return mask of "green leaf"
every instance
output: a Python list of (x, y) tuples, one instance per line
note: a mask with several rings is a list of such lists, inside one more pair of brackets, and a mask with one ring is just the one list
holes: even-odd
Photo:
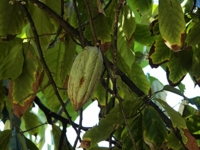
[[(5, 0), (1, 2), (0, 9), (0, 21), (1, 19), (0, 28), (0, 35), (6, 38), (7, 35), (13, 35), (20, 34), (22, 30), (23, 27), (25, 26), (26, 22), (24, 11), (21, 8), (21, 4), (17, 2), (13, 1), (9, 1)], [(10, 4), (10, 2), (13, 2), (13, 4)]]
[(152, 6), (152, 0), (127, 0), (128, 5), (132, 8), (133, 11), (133, 9), (137, 10), (142, 14), (143, 14), (150, 10)]
[(189, 103), (195, 105), (198, 109), (199, 111), (200, 109), (200, 96), (196, 96), (198, 97), (191, 98), (187, 100)]
[(200, 32), (199, 28), (200, 24), (200, 21), (198, 21), (198, 22), (194, 24), (192, 28), (191, 27), (190, 31), (187, 36), (186, 39), (187, 44), (191, 46), (194, 46), (200, 43)]
[(164, 63), (164, 62), (169, 60), (171, 52), (170, 50), (165, 44), (160, 36), (158, 37), (160, 38), (156, 39), (156, 40), (152, 47), (151, 46), (150, 53), (150, 61), (154, 64), (158, 65), (159, 64)]
[[(70, 72), (72, 63), (73, 63), (75, 55), (75, 51), (76, 49), (75, 45), (72, 41), (72, 39), (68, 36), (66, 36), (66, 40), (65, 42), (59, 41), (58, 42), (54, 47), (48, 50), (45, 54), (45, 60), (48, 66), (54, 80), (58, 88), (62, 88), (67, 89), (68, 75)], [(43, 94), (45, 97), (45, 99), (44, 100), (48, 107), (53, 111), (57, 111), (60, 106), (60, 104), (58, 100), (57, 101), (57, 96), (55, 95), (54, 90), (52, 87), (53, 86), (49, 86), (43, 90)], [(49, 80), (47, 75), (45, 73), (43, 80), (42, 85), (41, 83), (41, 88), (45, 86), (48, 82)], [(65, 90), (59, 90), (59, 92), (62, 98), (65, 99), (67, 98), (67, 91)]]
[(167, 135), (167, 144), (168, 148), (170, 148), (176, 150), (181, 150), (183, 148), (181, 143), (180, 142), (174, 134), (172, 130), (170, 130), (170, 131)]
[(4, 42), (0, 43), (0, 71), (0, 80), (3, 79), (16, 79), (22, 72), (22, 71), (24, 60), (22, 46), (22, 39), (16, 38), (10, 42)]
[(148, 46), (152, 45), (154, 41), (157, 37), (158, 36), (152, 36), (148, 25), (137, 24), (136, 27), (134, 34), (134, 39), (138, 42), (144, 45)]
[(169, 72), (168, 78), (172, 83), (176, 85), (176, 84), (180, 82), (190, 69), (192, 64), (192, 51), (188, 51), (186, 49), (185, 51), (181, 51), (177, 53), (173, 53), (173, 56), (172, 54), (170, 60), (168, 64)]
[(133, 82), (136, 86), (146, 94), (148, 94), (150, 87), (150, 85), (142, 69), (137, 63), (133, 63), (132, 67), (130, 71), (129, 73), (128, 71), (128, 76)]
[[(40, 37), (39, 40), (40, 38), (40, 43), (43, 51), (46, 51), (50, 44), (51, 38), (54, 36), (50, 35), (50, 34), (56, 31), (55, 30), (53, 23), (52, 25), (50, 18), (49, 20), (49, 18), (40, 8), (30, 5), (31, 6), (35, 8), (31, 8), (34, 10), (30, 12), (32, 18), (34, 22), (37, 32)], [(27, 36), (34, 37), (34, 35), (33, 35), (31, 26), (29, 24), (29, 27), (27, 29)], [(33, 43), (32, 43), (34, 46), (35, 48), (34, 41)]]
[(200, 128), (200, 123), (199, 125), (200, 119), (200, 114), (198, 110), (191, 106), (187, 105), (186, 104), (183, 111), (183, 115), (181, 115), (185, 118), (188, 129), (190, 132), (190, 133), (199, 132)]
[(185, 34), (185, 23), (184, 16), (179, 0), (159, 0), (158, 13), (159, 11), (159, 20), (158, 18), (160, 32), (162, 37), (164, 40), (166, 45), (171, 49), (175, 51), (179, 51), (182, 46)]
[(135, 61), (135, 55), (133, 51), (132, 52), (133, 46), (133, 41), (127, 41), (127, 39), (123, 34), (125, 33), (121, 32), (118, 32), (118, 44), (117, 42), (118, 50), (119, 54), (123, 60), (129, 67), (130, 69), (132, 65)]
[(200, 47), (198, 46), (199, 47), (194, 47), (193, 50), (192, 67), (191, 65), (190, 72), (191, 76), (195, 77), (195, 81), (196, 79), (198, 81), (200, 78), (200, 72), (198, 70), (200, 66)]
[(37, 146), (30, 140), (26, 138), (25, 138), (27, 146), (28, 149), (33, 150), (39, 150)]
[(133, 13), (130, 9), (128, 5), (127, 5), (123, 7), (122, 12), (123, 17), (122, 20), (123, 31), (128, 41), (129, 40), (131, 39), (129, 38), (132, 38), (134, 32), (136, 27), (136, 23), (135, 18)]
[[(92, 147), (99, 142), (108, 138), (111, 133), (115, 130), (117, 130), (118, 126), (120, 126), (124, 121), (123, 116), (122, 118), (121, 110), (119, 106), (120, 105), (118, 105), (114, 107), (106, 117), (100, 120), (99, 124), (86, 132), (83, 136), (83, 140), (87, 140), (91, 142), (91, 147)], [(121, 104), (123, 104), (124, 112), (126, 117), (134, 114), (138, 111), (137, 110), (141, 103), (141, 100), (137, 99), (133, 99), (135, 100), (131, 100), (125, 101)]]
[(166, 128), (162, 120), (156, 111), (151, 107), (148, 107), (144, 110), (143, 123), (144, 128), (143, 135), (146, 145), (147, 143), (151, 148), (151, 146), (155, 148), (159, 149), (164, 142), (166, 141), (167, 135)]
[(180, 128), (184, 129), (187, 129), (186, 123), (185, 121), (179, 113), (172, 108), (165, 102), (164, 101), (159, 99), (154, 99), (159, 102), (165, 110), (169, 116), (172, 122), (173, 126), (173, 127), (177, 128), (175, 127), (182, 129)]
[[(40, 124), (38, 119), (37, 115), (36, 115), (33, 113), (29, 111), (26, 111), (23, 116), (23, 118), (25, 122), (25, 126), (29, 133), (36, 136), (38, 134), (39, 128), (37, 127), (38, 128), (33, 128), (39, 125)], [(32, 129), (30, 130), (28, 129)]]
[(7, 130), (3, 131), (0, 131), (0, 140), (1, 138), (0, 143), (0, 148), (3, 150), (9, 150), (9, 141), (11, 137), (12, 133), (11, 130)]
[[(130, 119), (128, 124), (129, 126), (129, 128), (135, 141), (136, 145), (138, 149), (142, 149), (144, 148), (143, 145), (144, 143), (143, 139), (143, 135), (141, 131), (143, 131), (142, 120), (143, 116), (141, 115), (139, 115), (139, 116), (133, 119)], [(123, 131), (121, 135), (122, 143), (123, 141), (122, 149), (134, 149), (133, 146), (132, 140), (131, 140), (128, 129), (127, 130), (127, 126)]]
[(63, 140), (63, 145), (61, 146), (61, 150), (71, 150), (71, 148), (72, 148), (70, 144), (67, 140), (66, 138), (62, 139), (60, 139), (62, 132), (60, 128), (61, 127), (55, 126), (57, 125), (52, 125), (52, 129), (53, 135), (55, 146), (55, 150), (58, 150), (59, 146), (60, 140)]
[[(93, 22), (95, 31), (97, 38), (97, 39), (101, 41), (101, 45), (102, 44), (106, 42), (110, 42), (111, 40), (111, 35), (110, 26), (107, 21), (104, 15), (103, 14), (99, 14), (99, 15)], [(93, 36), (93, 34), (91, 30), (90, 26), (87, 26), (85, 30), (84, 29), (84, 34), (87, 39), (91, 41), (93, 41), (93, 42), (95, 45), (94, 40), (92, 34)]]
[[(106, 91), (104, 87), (103, 87), (101, 83), (99, 83), (95, 89), (95, 90), (92, 97), (95, 99), (97, 99), (100, 106), (105, 106), (106, 104), (106, 99), (105, 94), (106, 96)], [(109, 96), (108, 98), (109, 100), (110, 95), (107, 96)]]
[[(10, 83), (10, 90), (11, 92), (9, 93), (12, 101), (21, 105), (24, 105), (25, 102), (32, 99), (34, 95), (37, 90), (38, 85), (38, 81), (40, 73), (39, 64), (38, 60), (34, 53), (34, 51), (30, 43), (24, 43), (23, 45), (24, 53), (24, 57), (25, 57), (23, 69), (22, 74), (20, 74), (20, 76), (14, 80), (13, 79)], [(19, 85), (21, 86), (18, 86)]]
[(185, 97), (183, 93), (178, 89), (173, 87), (174, 86), (166, 85), (163, 87), (163, 90), (165, 90), (173, 93), (179, 95), (183, 97)]

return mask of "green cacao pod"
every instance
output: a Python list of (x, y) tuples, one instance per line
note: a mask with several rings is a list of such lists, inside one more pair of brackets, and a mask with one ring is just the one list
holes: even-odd
[(82, 52), (78, 54), (74, 61), (71, 69), (69, 78), (68, 83), (68, 95), (71, 101), (75, 111), (78, 111), (81, 107), (82, 109), (83, 105), (89, 101), (93, 93), (95, 88), (99, 81), (102, 73), (103, 67), (103, 60), (101, 52), (97, 47), (87, 46), (86, 46)]

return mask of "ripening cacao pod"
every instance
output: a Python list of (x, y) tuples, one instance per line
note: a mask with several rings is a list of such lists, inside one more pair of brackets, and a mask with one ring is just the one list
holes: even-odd
[(103, 60), (101, 52), (97, 47), (87, 46), (86, 46), (82, 52), (78, 54), (73, 63), (70, 73), (68, 83), (68, 95), (71, 101), (75, 111), (78, 111), (91, 97), (93, 93), (95, 88), (99, 81), (102, 73), (103, 67)]

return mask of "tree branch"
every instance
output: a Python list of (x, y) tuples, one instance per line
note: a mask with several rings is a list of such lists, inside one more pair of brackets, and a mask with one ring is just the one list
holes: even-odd
[(26, 6), (24, 5), (22, 5), (22, 7), (26, 15), (32, 29), (33, 34), (35, 38), (35, 41), (37, 48), (39, 54), (40, 60), (43, 66), (45, 71), (52, 86), (55, 94), (62, 107), (64, 112), (66, 115), (68, 119), (68, 120), (76, 132), (78, 133), (78, 132), (72, 121), (70, 116), (66, 109), (65, 110), (65, 105), (57, 89), (56, 83), (55, 83), (50, 71), (43, 56), (43, 52), (40, 44), (39, 36), (38, 34), (34, 23)]
[[(167, 126), (172, 129), (177, 138), (181, 143), (184, 148), (187, 149), (187, 148), (183, 142), (181, 135), (179, 130), (174, 128), (170, 119), (161, 111), (157, 105), (150, 100), (149, 99), (147, 96), (145, 96), (144, 92), (139, 89), (120, 69), (118, 69), (117, 68), (116, 73), (116, 74), (120, 76), (123, 82), (130, 88), (132, 92), (136, 93), (139, 97), (144, 97), (143, 100), (144, 103), (153, 107), (158, 113)], [(113, 64), (105, 57), (104, 56), (104, 61), (106, 61), (106, 63), (110, 69), (113, 69)]]
[(29, 0), (32, 4), (39, 8), (43, 11), (51, 18), (58, 22), (63, 28), (66, 31), (70, 34), (77, 38), (80, 42), (81, 40), (81, 38), (79, 36), (79, 32), (67, 22), (60, 16), (50, 8), (46, 5), (40, 1), (38, 0)]
[[(42, 103), (38, 97), (36, 97), (34, 101), (34, 103), (36, 103), (41, 110), (42, 110), (45, 115), (47, 119), (48, 124), (52, 124), (52, 119), (50, 118), (54, 118), (60, 121), (64, 124), (70, 124), (69, 120), (61, 116), (54, 112), (53, 112), (45, 106)], [(90, 129), (92, 127), (85, 127), (81, 126), (81, 130), (82, 130), (86, 131)], [(79, 125), (73, 122), (73, 124), (77, 129), (79, 126)]]

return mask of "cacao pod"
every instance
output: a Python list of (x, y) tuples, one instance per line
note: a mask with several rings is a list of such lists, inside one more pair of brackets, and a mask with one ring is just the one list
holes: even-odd
[(87, 46), (86, 46), (82, 52), (78, 54), (73, 63), (70, 73), (68, 83), (68, 95), (72, 103), (74, 110), (77, 111), (81, 108), (83, 107), (83, 105), (89, 101), (93, 93), (95, 88), (99, 81), (102, 73), (103, 67), (103, 60), (101, 52), (97, 47)]

